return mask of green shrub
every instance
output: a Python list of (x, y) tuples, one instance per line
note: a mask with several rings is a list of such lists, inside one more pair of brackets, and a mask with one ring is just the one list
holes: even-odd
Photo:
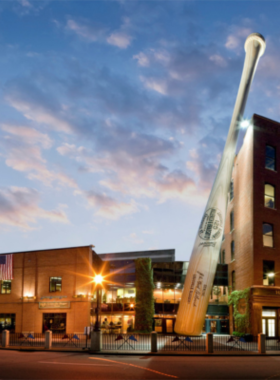
[[(250, 294), (250, 288), (246, 288), (246, 289), (238, 291), (236, 290), (231, 292), (228, 299), (228, 305), (232, 305), (233, 307), (233, 315), (236, 332), (244, 335), (246, 333), (250, 331), (250, 306), (249, 302)], [(238, 310), (238, 304), (241, 299), (245, 299), (246, 305), (246, 310), (244, 314), (240, 314)]]
[(136, 278), (135, 287), (136, 285), (136, 301), (135, 310), (136, 314), (135, 319), (135, 332), (150, 333), (152, 330), (154, 311), (154, 302), (153, 291), (154, 287), (153, 280), (153, 274), (151, 260), (150, 258), (140, 258), (135, 260)]

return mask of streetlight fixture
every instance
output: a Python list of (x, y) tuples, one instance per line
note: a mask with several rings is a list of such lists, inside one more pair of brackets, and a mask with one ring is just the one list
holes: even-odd
[(93, 280), (96, 286), (97, 305), (96, 310), (96, 319), (94, 329), (94, 331), (100, 331), (99, 318), (99, 295), (100, 285), (102, 285), (103, 277), (102, 275), (98, 274), (96, 274)]

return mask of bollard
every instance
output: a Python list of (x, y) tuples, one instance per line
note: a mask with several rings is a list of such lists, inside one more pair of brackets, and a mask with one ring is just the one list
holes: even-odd
[(212, 353), (214, 352), (213, 347), (213, 333), (207, 333), (206, 336), (206, 352), (208, 353)]
[(258, 335), (258, 350), (259, 354), (265, 354), (266, 352), (266, 344), (265, 346), (266, 339), (266, 335), (261, 333), (259, 334)]
[(4, 330), (2, 333), (2, 347), (7, 347), (9, 346), (10, 336), (10, 331), (8, 330)]
[(101, 351), (102, 349), (102, 335), (101, 331), (92, 331), (91, 334), (91, 351)]
[(151, 334), (151, 352), (157, 352), (157, 332), (153, 331)]
[(49, 330), (45, 332), (45, 349), (51, 349), (52, 345), (52, 331)]

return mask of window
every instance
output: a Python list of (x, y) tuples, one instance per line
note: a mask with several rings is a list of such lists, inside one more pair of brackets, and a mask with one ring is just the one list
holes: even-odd
[(222, 250), (221, 255), (221, 263), (224, 264), (225, 264), (225, 250)]
[(274, 286), (275, 284), (275, 265), (274, 261), (263, 261), (263, 285)]
[(231, 232), (234, 228), (234, 213), (235, 212), (231, 211), (230, 216), (230, 230)]
[(232, 271), (232, 291), (234, 291), (236, 287), (235, 284), (235, 271)]
[(11, 280), (5, 280), (1, 281), (1, 294), (10, 294), (11, 292)]
[(50, 292), (57, 292), (62, 290), (62, 278), (60, 277), (50, 277)]
[(230, 187), (230, 201), (233, 199), (234, 195), (234, 187), (233, 180), (231, 180)]
[(273, 247), (273, 224), (263, 223), (263, 246), (269, 247)]
[(265, 168), (268, 169), (272, 170), (276, 170), (276, 152), (275, 148), (269, 145), (266, 145), (265, 158)]
[(10, 332), (15, 332), (15, 314), (0, 314), (0, 332), (1, 332), (6, 329), (12, 331)]
[(233, 240), (231, 243), (231, 260), (232, 262), (235, 258), (235, 245)]
[(274, 186), (269, 184), (265, 184), (264, 191), (264, 203), (265, 207), (272, 208), (274, 209), (275, 207), (275, 188)]
[(43, 322), (42, 331), (43, 333), (48, 330), (50, 330), (54, 333), (58, 333), (63, 334), (66, 332), (66, 313), (43, 313)]

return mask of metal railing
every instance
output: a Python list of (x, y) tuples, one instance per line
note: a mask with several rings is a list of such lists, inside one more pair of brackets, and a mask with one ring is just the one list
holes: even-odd
[(117, 351), (120, 350), (151, 351), (151, 334), (139, 334), (131, 333), (129, 334), (102, 334), (102, 350), (113, 350)]
[(266, 351), (279, 351), (280, 349), (280, 337), (276, 338), (266, 338), (265, 347), (266, 345)]
[(81, 348), (85, 349), (90, 347), (90, 339), (88, 335), (82, 334), (52, 334), (52, 347), (67, 348)]
[(158, 351), (174, 351), (172, 350), (181, 351), (206, 351), (206, 336), (192, 337), (173, 335), (168, 334), (168, 335), (161, 334), (157, 336), (157, 347)]
[(214, 336), (213, 339), (213, 346), (214, 352), (217, 351), (258, 351), (258, 337), (256, 336), (245, 337), (225, 336)]
[(23, 346), (40, 347), (44, 347), (45, 343), (45, 334), (35, 333), (11, 333), (10, 336), (10, 340), (9, 345), (12, 346)]

